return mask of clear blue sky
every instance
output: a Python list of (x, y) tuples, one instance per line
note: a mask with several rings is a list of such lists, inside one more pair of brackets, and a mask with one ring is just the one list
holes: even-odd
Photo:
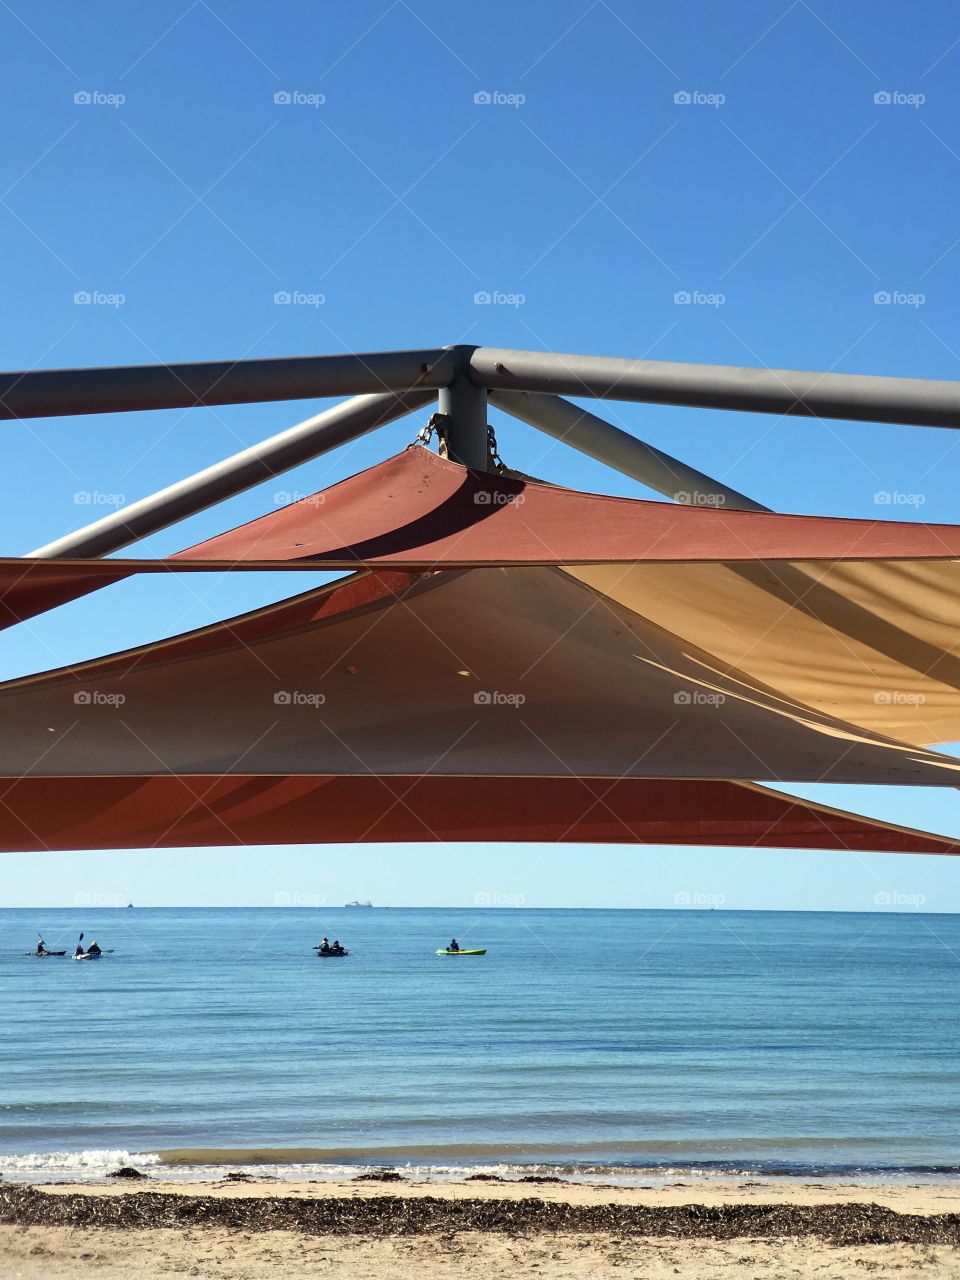
[[(8, 129), (1, 159), (5, 368), (333, 352), (463, 342), (712, 362), (953, 378), (960, 376), (958, 207), (960, 203), (960, 11), (942, 0), (914, 9), (889, 0), (641, 4), (620, 0), (466, 4), (397, 0), (261, 5), (248, 0), (157, 0), (146, 6), (15, 0), (0, 7), (5, 70), (0, 93)], [(742, 852), (419, 847), (5, 857), (0, 872), (6, 904), (71, 904), (79, 892), (157, 903), (269, 903), (283, 893), (404, 903), (471, 903), (478, 892), (524, 898), (530, 905), (672, 905), (675, 892), (723, 895), (728, 906), (873, 907), (876, 893), (924, 895), (926, 909), (960, 909), (960, 869), (948, 860)], [(941, 431), (610, 405), (616, 422), (779, 510), (874, 517), (878, 490), (911, 498), (882, 515), (954, 522), (959, 436)], [(133, 499), (316, 411), (312, 403), (36, 421), (7, 427), (0, 547), (22, 553), (105, 512), (104, 497)], [(127, 583), (0, 635), (0, 675), (18, 675), (198, 626), (289, 593), (290, 578), (231, 576)], [(147, 555), (172, 550), (272, 508), (281, 490), (309, 492), (374, 462), (411, 440), (418, 424), (409, 419), (141, 544)], [(643, 496), (643, 488), (497, 415), (501, 451), (508, 464), (582, 488)], [(960, 835), (960, 803), (951, 794), (820, 788), (827, 801)], [(275, 304), (279, 291), (311, 295), (319, 303)], [(477, 305), (482, 291), (511, 299)]]

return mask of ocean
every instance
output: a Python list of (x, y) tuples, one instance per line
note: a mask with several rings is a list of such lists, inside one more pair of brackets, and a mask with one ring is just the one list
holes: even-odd
[[(725, 1174), (890, 1180), (954, 1179), (960, 1172), (960, 918), (950, 915), (608, 910), (281, 908), (264, 909), (0, 910), (0, 1172), (6, 1180), (101, 1176), (121, 1163), (173, 1177), (210, 1177), (238, 1169), (323, 1179), (387, 1165), (442, 1179), (470, 1171), (561, 1171), (566, 1177), (631, 1183)], [(25, 958), (41, 931), (49, 948), (73, 948), (80, 930), (113, 952), (95, 963)], [(351, 951), (347, 959), (318, 959), (311, 949), (326, 933)], [(485, 957), (436, 957), (455, 934), (463, 947), (487, 947)]]

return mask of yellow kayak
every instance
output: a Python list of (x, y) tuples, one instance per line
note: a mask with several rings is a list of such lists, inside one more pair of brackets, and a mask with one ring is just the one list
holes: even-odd
[(448, 949), (438, 949), (435, 953), (439, 956), (447, 955), (450, 956), (461, 956), (486, 955), (486, 948), (482, 949), (460, 949), (455, 951)]

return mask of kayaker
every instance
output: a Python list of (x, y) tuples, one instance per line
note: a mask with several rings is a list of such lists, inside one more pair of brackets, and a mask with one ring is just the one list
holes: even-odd
[(341, 955), (345, 954), (345, 950), (339, 942), (339, 940), (334, 940), (332, 948), (333, 954), (337, 955)]
[(93, 941), (88, 948), (88, 954), (98, 956), (102, 954), (102, 950), (99, 947), (96, 941)]
[(318, 949), (320, 953), (325, 955), (330, 953), (331, 947), (328, 939), (325, 935)]
[(459, 952), (460, 948), (457, 941), (454, 937), (449, 944), (448, 950), (454, 952)]
[(36, 952), (38, 956), (46, 955), (46, 949), (44, 940), (42, 937), (38, 937)]

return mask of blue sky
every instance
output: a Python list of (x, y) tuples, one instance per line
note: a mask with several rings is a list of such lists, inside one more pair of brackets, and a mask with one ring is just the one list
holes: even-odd
[[(937, 0), (916, 11), (890, 1), (643, 5), (617, 0), (471, 6), (389, 0), (261, 6), (246, 0), (84, 5), (16, 0), (0, 7), (5, 66), (0, 98), (8, 122), (0, 166), (5, 311), (3, 364), (10, 369), (364, 350), (461, 342), (709, 362), (947, 378), (960, 377), (957, 331), (960, 12)], [(469, 902), (483, 892), (543, 905), (672, 905), (676, 892), (723, 895), (726, 905), (873, 908), (877, 893), (924, 899), (926, 909), (960, 909), (960, 883), (952, 863), (928, 859), (698, 851), (416, 848), (6, 857), (2, 871), (7, 904), (71, 904), (80, 893), (148, 902), (273, 902), (278, 893), (430, 904)], [(781, 511), (955, 521), (957, 435), (943, 431), (610, 404), (603, 411), (624, 427)], [(39, 421), (5, 426), (6, 466), (0, 533), (5, 554), (22, 553), (316, 411), (313, 402)], [(11, 677), (188, 629), (290, 593), (289, 578), (214, 576), (124, 584), (0, 635), (0, 675)], [(172, 550), (270, 509), (281, 491), (309, 492), (374, 462), (413, 439), (422, 413), (140, 544), (145, 555)], [(581, 488), (645, 497), (643, 488), (516, 423), (493, 415), (508, 464)], [(956, 795), (821, 787), (828, 802), (960, 835)], [(277, 292), (310, 300), (278, 306)], [(878, 492), (901, 495), (880, 509)]]

